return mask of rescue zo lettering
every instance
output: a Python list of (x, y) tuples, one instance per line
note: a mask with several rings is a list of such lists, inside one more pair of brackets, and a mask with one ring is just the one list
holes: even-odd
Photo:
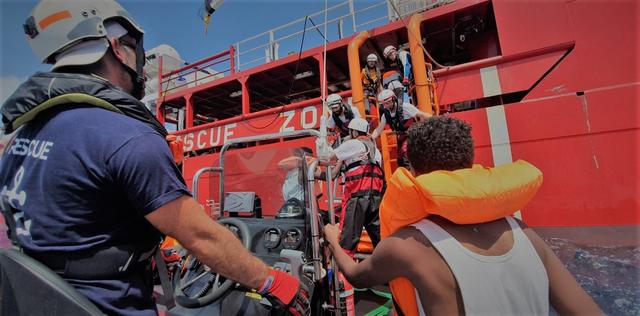
[(32, 140), (25, 138), (16, 138), (8, 152), (11, 154), (19, 156), (26, 156), (31, 157), (42, 160), (47, 160), (49, 153), (54, 144), (53, 142), (41, 140)]

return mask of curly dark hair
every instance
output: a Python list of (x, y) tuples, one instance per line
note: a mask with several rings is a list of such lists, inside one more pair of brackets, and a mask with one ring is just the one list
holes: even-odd
[(428, 173), (437, 170), (447, 170), (451, 171), (459, 169), (471, 167), (474, 159), (474, 149), (473, 140), (471, 134), (471, 126), (467, 123), (459, 119), (446, 116), (438, 116), (430, 118), (425, 121), (412, 124), (408, 132), (408, 145), (407, 149), (409, 162), (416, 173), (421, 174)]

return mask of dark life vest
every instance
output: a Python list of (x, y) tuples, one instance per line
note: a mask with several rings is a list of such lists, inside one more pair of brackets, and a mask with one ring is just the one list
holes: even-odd
[(332, 117), (334, 121), (336, 127), (339, 129), (341, 137), (345, 137), (349, 135), (349, 131), (348, 126), (349, 122), (354, 118), (354, 114), (350, 108), (346, 106), (342, 105), (341, 105), (343, 108), (343, 112), (345, 117), (347, 121), (345, 122), (344, 122), (340, 119), (340, 115), (336, 114), (337, 113), (332, 112)]
[(397, 103), (396, 115), (394, 116), (391, 115), (391, 111), (381, 106), (379, 110), (379, 114), (381, 117), (384, 116), (387, 123), (395, 133), (405, 133), (413, 122), (415, 122), (413, 118), (405, 120), (403, 118), (403, 109), (401, 105)]

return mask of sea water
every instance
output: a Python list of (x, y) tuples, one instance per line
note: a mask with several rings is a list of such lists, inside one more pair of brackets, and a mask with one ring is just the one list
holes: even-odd
[(640, 315), (640, 246), (590, 246), (580, 245), (566, 239), (546, 237), (546, 241), (576, 279), (607, 315)]

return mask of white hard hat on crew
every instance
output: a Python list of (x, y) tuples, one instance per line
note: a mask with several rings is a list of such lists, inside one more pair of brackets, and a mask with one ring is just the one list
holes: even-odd
[(143, 39), (144, 31), (124, 8), (119, 4), (112, 0), (57, 1), (53, 0), (42, 0), (34, 8), (23, 26), (30, 46), (43, 63), (52, 64), (54, 70), (67, 66), (80, 66), (93, 64), (101, 59), (110, 47), (109, 39), (119, 39), (126, 35), (132, 38), (132, 42), (122, 45), (135, 49), (135, 65), (129, 65), (121, 61), (124, 68), (131, 76), (134, 88), (132, 94), (137, 97), (144, 92), (144, 75), (145, 53), (143, 45)]
[(369, 123), (364, 119), (359, 117), (355, 117), (357, 118), (354, 118), (349, 122), (348, 127), (349, 129), (365, 133), (368, 133), (369, 129)]
[(341, 96), (337, 94), (330, 94), (327, 98), (327, 106), (330, 108), (337, 108), (341, 105), (343, 101)]

